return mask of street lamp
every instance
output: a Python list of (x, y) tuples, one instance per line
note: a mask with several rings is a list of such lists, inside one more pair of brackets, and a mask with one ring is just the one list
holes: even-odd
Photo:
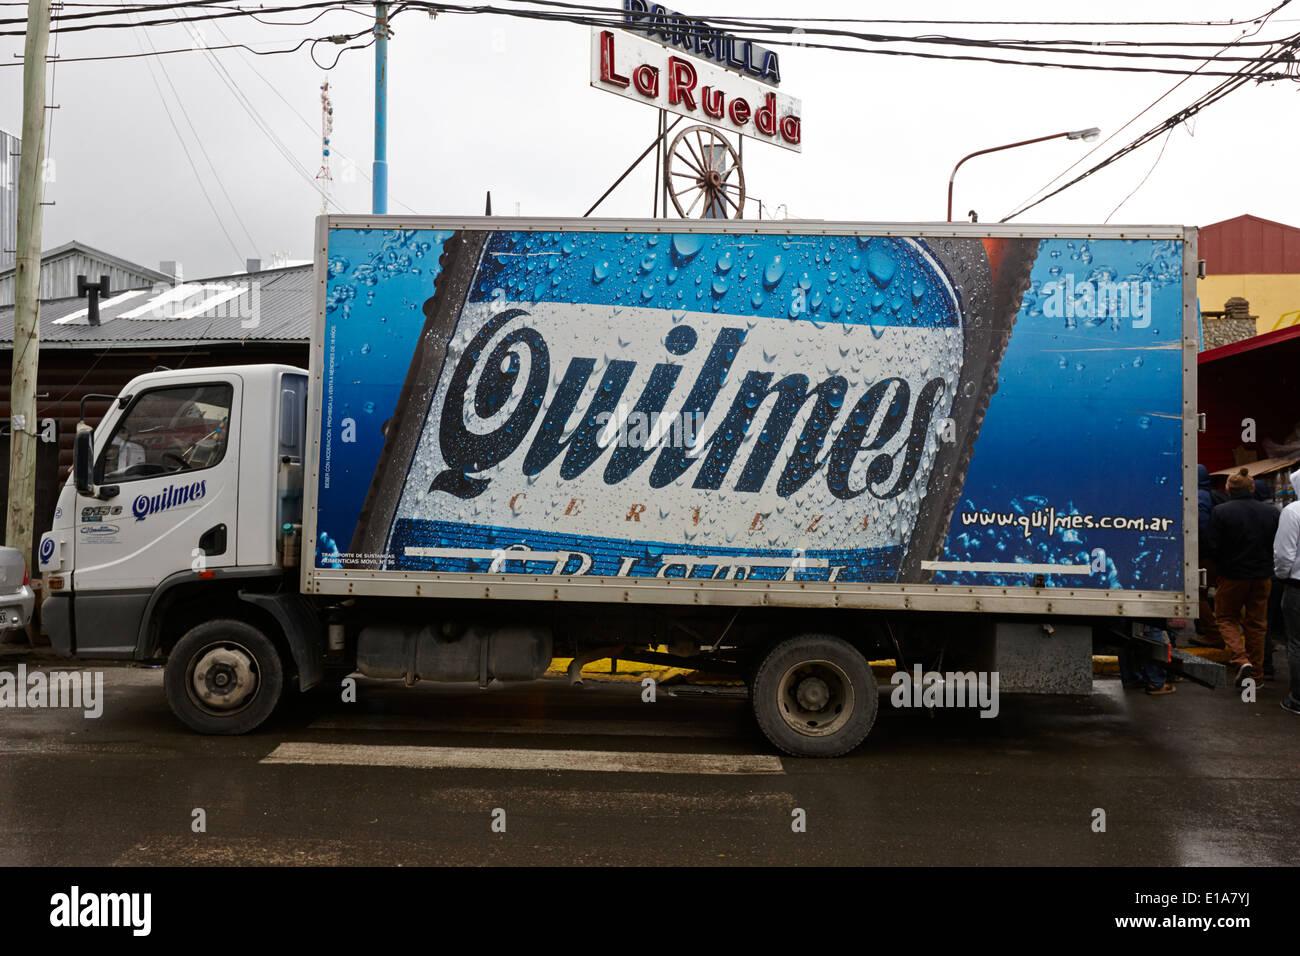
[(950, 177), (948, 187), (947, 221), (952, 223), (953, 183), (957, 170), (968, 160), (977, 156), (989, 153), (1032, 144), (1058, 138), (1066, 138), (1072, 140), (1081, 139), (1086, 142), (1094, 142), (1098, 137), (1101, 131), (1095, 127), (1058, 133), (985, 149), (970, 153), (961, 159), (954, 168)]

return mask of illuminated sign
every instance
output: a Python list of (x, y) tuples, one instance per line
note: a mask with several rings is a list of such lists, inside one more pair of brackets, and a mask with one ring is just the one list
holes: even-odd
[(593, 87), (795, 151), (801, 151), (801, 101), (731, 71), (694, 58), (676, 56), (658, 44), (624, 32), (593, 28), (591, 39), (591, 83)]
[(646, 0), (623, 0), (625, 22), (628, 29), (645, 35), (664, 44), (756, 78), (773, 86), (780, 84), (780, 71), (777, 53), (747, 40), (729, 35), (701, 20), (688, 17)]

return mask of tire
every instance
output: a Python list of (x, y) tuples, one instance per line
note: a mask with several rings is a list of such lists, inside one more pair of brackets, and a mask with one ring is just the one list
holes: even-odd
[(168, 657), (164, 677), (167, 700), (176, 716), (193, 731), (213, 735), (240, 735), (256, 729), (273, 713), (280, 699), (284, 684), (284, 670), (279, 651), (265, 634), (245, 621), (221, 619), (203, 623), (189, 630), (175, 646)]
[(803, 635), (783, 641), (772, 648), (759, 665), (751, 689), (751, 706), (760, 728), (772, 744), (789, 755), (804, 757), (836, 757), (852, 751), (866, 738), (876, 720), (879, 704), (876, 680), (865, 656), (845, 640), (830, 635)]

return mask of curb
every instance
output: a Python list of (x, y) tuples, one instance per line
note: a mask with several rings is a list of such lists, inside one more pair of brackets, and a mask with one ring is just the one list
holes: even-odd
[[(742, 681), (691, 669), (661, 665), (650, 665), (606, 658), (591, 662), (581, 670), (583, 680), (641, 683), (644, 678), (652, 678), (657, 684), (678, 683), (709, 685), (742, 685)], [(1092, 656), (1092, 669), (1094, 676), (1118, 675), (1118, 655), (1099, 655)], [(1219, 663), (1226, 663), (1230, 656), (1226, 649), (1193, 646), (1178, 648), (1183, 652)], [(869, 662), (876, 677), (887, 681), (897, 668), (893, 659), (886, 659)], [(572, 658), (556, 658), (552, 660), (546, 676), (565, 677)]]

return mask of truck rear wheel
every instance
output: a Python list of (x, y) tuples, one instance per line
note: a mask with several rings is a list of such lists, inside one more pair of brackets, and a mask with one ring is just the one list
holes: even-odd
[(850, 752), (864, 740), (874, 723), (879, 706), (876, 681), (866, 658), (848, 642), (830, 635), (803, 635), (778, 643), (760, 663), (751, 687), (751, 704), (758, 724), (772, 744), (793, 756), (832, 757)]
[(167, 699), (175, 715), (191, 729), (204, 734), (235, 735), (246, 733), (260, 726), (275, 709), (283, 688), (283, 668), (278, 650), (268, 637), (247, 622), (231, 619), (221, 619), (200, 624), (187, 632), (171, 651), (166, 666), (164, 680)]

